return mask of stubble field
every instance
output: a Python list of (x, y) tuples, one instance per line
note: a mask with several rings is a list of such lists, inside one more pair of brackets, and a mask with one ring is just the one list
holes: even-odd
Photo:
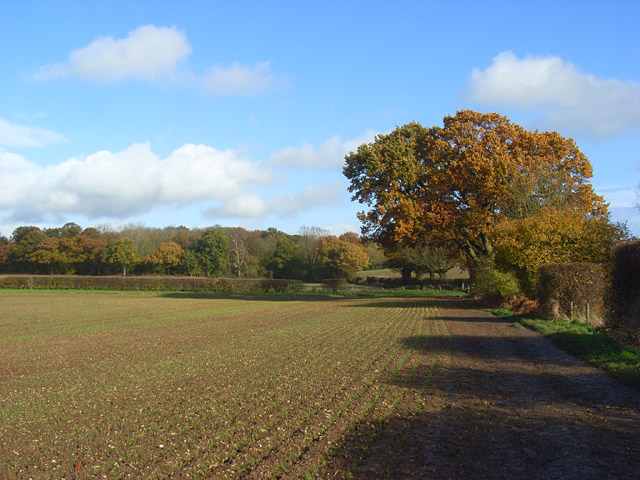
[(451, 357), (444, 345), (448, 332), (427, 299), (421, 297), (330, 299), (319, 297), (288, 299), (277, 297), (235, 298), (112, 294), (0, 292), (0, 478), (323, 478), (346, 475), (356, 470), (387, 419), (401, 412), (405, 419), (425, 406), (424, 389), (435, 368), (445, 368)]

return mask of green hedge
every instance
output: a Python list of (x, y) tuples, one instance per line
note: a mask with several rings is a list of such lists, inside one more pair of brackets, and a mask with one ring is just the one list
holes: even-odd
[(606, 325), (611, 331), (629, 336), (636, 340), (640, 340), (640, 239), (618, 243), (613, 251), (613, 264), (610, 289), (607, 299), (607, 307), (608, 311)]
[(274, 279), (248, 279), (226, 278), (182, 277), (103, 276), (31, 275), (12, 275), (8, 276), (0, 276), (0, 288), (7, 289), (42, 289), (65, 290), (103, 290), (126, 291), (162, 291), (207, 292), (251, 293), (268, 292), (295, 292), (301, 289), (302, 283), (296, 280)]
[(539, 266), (537, 272), (537, 298), (542, 314), (548, 318), (561, 318), (570, 316), (571, 305), (573, 301), (573, 315), (575, 319), (586, 319), (586, 305), (589, 304), (590, 317), (594, 319), (604, 317), (604, 296), (606, 283), (603, 269), (599, 263), (579, 263), (549, 264)]
[(360, 277), (355, 280), (357, 284), (389, 289), (394, 288), (407, 287), (440, 289), (451, 290), (460, 290), (469, 286), (469, 279), (453, 279), (445, 278), (441, 279), (437, 278), (433, 279), (429, 278), (415, 279), (416, 278), (406, 279), (395, 277), (365, 276), (365, 278)]

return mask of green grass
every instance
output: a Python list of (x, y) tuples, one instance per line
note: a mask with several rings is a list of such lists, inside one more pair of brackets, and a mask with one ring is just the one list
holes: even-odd
[(627, 383), (640, 387), (640, 349), (634, 347), (621, 345), (604, 332), (592, 326), (578, 322), (549, 320), (534, 318), (521, 318), (506, 309), (491, 309), (490, 312), (498, 316), (513, 316), (518, 324), (531, 328), (539, 332), (570, 353), (595, 365), (611, 373)]
[[(368, 276), (388, 278), (401, 278), (401, 275), (399, 271), (391, 269), (378, 269), (376, 270), (364, 270), (357, 273), (357, 277), (365, 278)], [(469, 275), (467, 271), (463, 270), (458, 267), (455, 267), (449, 271), (444, 279), (468, 279)]]
[(514, 312), (506, 308), (495, 308), (493, 309), (487, 309), (489, 312), (496, 316), (503, 317), (510, 317), (515, 316)]
[(387, 289), (345, 292), (339, 292), (336, 294), (323, 294), (328, 295), (343, 297), (403, 297), (445, 295), (451, 295), (463, 297), (467, 297), (467, 293), (459, 290), (443, 290), (429, 289), (406, 289), (402, 288), (393, 290)]

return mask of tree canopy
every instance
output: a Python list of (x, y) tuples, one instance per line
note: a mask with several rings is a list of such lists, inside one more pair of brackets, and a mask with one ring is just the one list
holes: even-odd
[(229, 240), (219, 228), (207, 228), (201, 237), (196, 240), (194, 248), (194, 252), (199, 266), (204, 274), (208, 276), (216, 275), (224, 270), (229, 247)]
[(122, 238), (111, 240), (107, 243), (102, 253), (102, 260), (107, 263), (119, 267), (122, 271), (123, 276), (125, 276), (128, 268), (132, 268), (140, 259), (136, 252), (134, 241), (127, 237), (122, 237)]
[(345, 234), (339, 238), (332, 236), (323, 237), (319, 239), (317, 249), (321, 264), (324, 268), (325, 277), (351, 279), (357, 271), (365, 269), (369, 264), (369, 254), (367, 249), (358, 241), (354, 241), (354, 238), (349, 234)]
[(352, 198), (370, 208), (359, 214), (364, 235), (390, 249), (424, 243), (426, 238), (432, 245), (446, 245), (452, 242), (470, 259), (493, 258), (494, 253), (490, 235), (492, 226), (501, 221), (529, 217), (549, 206), (574, 213), (585, 219), (606, 216), (607, 206), (602, 197), (596, 195), (589, 181), (592, 175), (591, 164), (572, 139), (567, 139), (554, 132), (528, 131), (503, 116), (493, 113), (486, 114), (465, 110), (444, 118), (443, 125), (426, 128), (415, 122), (397, 128), (389, 134), (378, 135), (373, 143), (364, 144), (347, 156), (343, 173), (349, 179)]

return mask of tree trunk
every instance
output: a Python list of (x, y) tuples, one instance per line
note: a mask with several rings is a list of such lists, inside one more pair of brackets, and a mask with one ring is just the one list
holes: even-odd
[(494, 258), (494, 251), (490, 240), (485, 233), (479, 235), (472, 241), (467, 240), (464, 248), (470, 260), (476, 263), (482, 263), (488, 260), (489, 261), (493, 262)]
[(403, 267), (401, 270), (402, 282), (404, 285), (408, 285), (410, 283), (412, 270), (408, 267)]

